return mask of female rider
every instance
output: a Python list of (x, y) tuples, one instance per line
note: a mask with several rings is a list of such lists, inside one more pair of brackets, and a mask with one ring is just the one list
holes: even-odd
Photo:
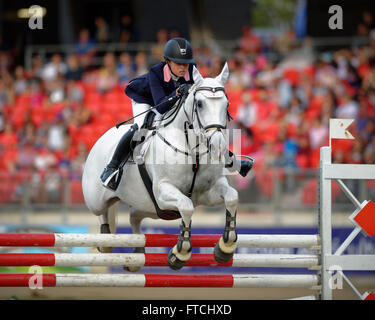
[[(190, 44), (186, 39), (180, 38), (173, 38), (168, 41), (164, 48), (164, 61), (152, 66), (149, 72), (130, 81), (124, 92), (132, 99), (132, 104), (133, 114), (136, 115), (148, 110), (153, 106), (158, 105), (158, 107), (153, 109), (146, 116), (142, 115), (134, 118), (135, 122), (120, 140), (111, 160), (104, 170), (100, 178), (104, 186), (114, 191), (117, 189), (121, 179), (120, 164), (127, 161), (131, 153), (131, 141), (136, 130), (144, 124), (147, 128), (151, 124), (155, 117), (160, 118), (160, 115), (169, 110), (177, 101), (182, 96), (187, 94), (190, 87), (194, 82), (192, 75), (194, 63), (192, 49)], [(252, 167), (251, 161), (233, 159), (241, 162), (237, 165), (240, 167), (239, 173), (245, 177)], [(225, 167), (233, 166), (233, 161)]]

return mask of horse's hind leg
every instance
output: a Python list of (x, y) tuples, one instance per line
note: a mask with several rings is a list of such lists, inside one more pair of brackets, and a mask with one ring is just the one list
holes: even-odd
[[(130, 210), (130, 222), (133, 234), (141, 234), (141, 224), (142, 220), (146, 217), (152, 217), (153, 214), (146, 213), (146, 212), (135, 209), (136, 208), (131, 207)], [(137, 272), (142, 267), (136, 267), (124, 266), (124, 269), (131, 272)], [(133, 252), (134, 253), (140, 253), (144, 254), (145, 252), (145, 248), (143, 247), (134, 247)]]
[[(105, 234), (116, 233), (116, 213), (117, 203), (113, 203), (113, 204), (109, 206), (105, 212), (101, 215), (99, 216), (100, 226), (100, 232), (101, 234)], [(113, 248), (111, 247), (97, 247), (98, 251), (102, 253), (111, 253), (113, 252)]]

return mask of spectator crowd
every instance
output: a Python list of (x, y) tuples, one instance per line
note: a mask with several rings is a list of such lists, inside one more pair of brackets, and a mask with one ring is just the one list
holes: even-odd
[[(226, 88), (230, 103), (229, 110), (234, 119), (230, 124), (231, 128), (242, 128), (240, 140), (231, 143), (241, 143), (241, 153), (256, 158), (256, 168), (284, 167), (302, 169), (317, 168), (319, 164), (319, 148), (328, 144), (328, 118), (351, 118), (356, 120), (350, 129), (356, 140), (334, 140), (333, 145), (333, 162), (375, 164), (375, 31), (367, 30), (368, 43), (357, 47), (349, 47), (323, 54), (305, 55), (303, 47), (296, 51), (293, 31), (273, 39), (271, 46), (253, 33), (249, 27), (244, 27), (242, 35), (230, 56), (224, 58), (208, 46), (194, 47), (194, 55), (197, 66), (203, 76), (216, 76), (220, 71), (224, 61), (228, 61), (230, 76)], [(159, 30), (156, 35), (156, 41), (149, 51), (131, 51), (126, 49), (126, 45), (132, 38), (132, 28), (124, 26), (121, 31), (122, 53), (107, 52), (101, 58), (101, 66), (92, 65), (97, 56), (96, 43), (108, 41), (108, 30), (104, 19), (98, 18), (95, 23), (98, 29), (93, 40), (88, 29), (81, 30), (74, 52), (66, 56), (56, 52), (44, 60), (38, 55), (33, 56), (31, 69), (15, 64), (10, 50), (0, 49), (0, 173), (4, 182), (7, 176), (12, 182), (27, 177), (32, 185), (32, 198), (38, 201), (58, 199), (61, 186), (58, 182), (60, 176), (66, 177), (78, 184), (88, 152), (98, 138), (109, 128), (119, 122), (132, 116), (130, 99), (124, 95), (124, 89), (129, 80), (148, 71), (151, 65), (162, 59), (162, 49), (167, 39), (180, 35), (175, 31)], [(285, 59), (276, 61), (268, 54), (272, 50), (282, 54)], [(296, 63), (285, 62), (291, 52), (299, 52), (298, 59), (290, 59)], [(15, 191), (9, 201), (16, 201), (17, 195), (23, 191), (15, 184)], [(125, 16), (124, 25), (129, 24)]]

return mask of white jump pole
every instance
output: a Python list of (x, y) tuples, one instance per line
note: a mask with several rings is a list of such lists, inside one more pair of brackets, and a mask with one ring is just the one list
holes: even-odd
[[(132, 267), (155, 266), (168, 266), (167, 261), (167, 254), (150, 253), (146, 254), (140, 253), (115, 253), (99, 254), (91, 253), (83, 254), (57, 253), (45, 254), (47, 253), (31, 254), (16, 253), (14, 254), (0, 254), (0, 266), (31, 266), (35, 265), (44, 266), (123, 266)], [(300, 268), (310, 268), (317, 267), (319, 263), (319, 259), (318, 255), (277, 254), (235, 254), (229, 262), (224, 264), (220, 264), (216, 262), (212, 254), (192, 254), (191, 259), (187, 262), (186, 266), (205, 266), (212, 267), (216, 266), (239, 267), (277, 267)]]

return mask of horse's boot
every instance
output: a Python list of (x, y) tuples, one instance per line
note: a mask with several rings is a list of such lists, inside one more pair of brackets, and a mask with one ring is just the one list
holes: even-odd
[(104, 170), (100, 177), (103, 186), (113, 191), (116, 190), (121, 180), (122, 172), (122, 164), (126, 163), (126, 162), (131, 154), (131, 142), (134, 135), (138, 128), (138, 124), (134, 124), (122, 137), (119, 143), (116, 148), (111, 160)]
[(229, 156), (231, 160), (230, 163), (226, 164), (225, 167), (233, 170), (237, 170), (242, 177), (245, 177), (252, 168), (254, 163), (254, 161), (252, 160), (238, 160), (233, 153), (234, 152), (229, 151)]

